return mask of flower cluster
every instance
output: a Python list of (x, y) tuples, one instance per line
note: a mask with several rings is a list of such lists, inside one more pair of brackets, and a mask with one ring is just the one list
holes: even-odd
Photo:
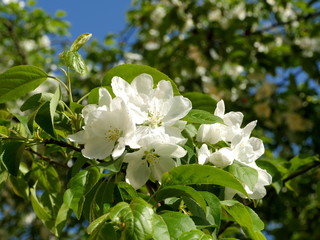
[[(252, 121), (243, 128), (241, 126), (243, 119), (243, 114), (240, 112), (230, 112), (225, 114), (225, 107), (222, 99), (217, 105), (214, 114), (220, 117), (224, 122), (224, 124), (219, 123), (211, 124), (203, 124), (198, 128), (197, 141), (204, 143), (198, 151), (198, 160), (199, 164), (210, 163), (220, 168), (224, 168), (235, 163), (255, 169), (257, 172), (257, 182), (250, 188), (247, 184), (243, 184), (249, 196), (253, 199), (259, 199), (265, 196), (266, 192), (264, 186), (271, 184), (272, 179), (269, 173), (266, 170), (259, 168), (255, 162), (264, 152), (264, 146), (262, 140), (254, 137), (250, 137), (252, 131), (256, 125), (256, 121)], [(226, 189), (226, 198), (230, 198), (237, 192), (230, 189)]]
[(124, 156), (124, 162), (128, 163), (126, 179), (133, 187), (137, 189), (144, 185), (149, 178), (160, 181), (162, 174), (174, 167), (176, 163), (173, 159), (182, 157), (187, 153), (181, 146), (185, 141), (181, 133), (184, 128), (186, 123), (180, 119), (186, 116), (191, 109), (191, 104), (190, 100), (182, 96), (174, 96), (171, 82), (163, 80), (159, 82), (155, 89), (152, 77), (147, 74), (141, 74), (134, 79), (130, 84), (119, 77), (114, 77), (111, 84), (113, 92), (116, 97), (112, 99), (110, 93), (104, 88), (99, 89), (99, 105), (88, 105), (83, 108), (82, 115), (84, 119), (84, 125), (83, 130), (74, 134), (69, 136), (69, 140), (85, 145), (82, 154), (86, 157), (92, 159), (104, 159), (111, 156), (115, 159), (121, 156), (124, 152), (126, 146), (135, 151), (128, 153)]
[[(111, 85), (115, 98), (111, 97), (110, 93), (104, 88), (99, 88), (99, 101), (97, 105), (91, 104), (84, 107), (82, 113), (84, 121), (83, 130), (69, 136), (70, 140), (84, 145), (82, 153), (86, 158), (103, 160), (111, 156), (114, 160), (123, 155), (123, 161), (128, 163), (126, 177), (126, 181), (136, 189), (140, 188), (150, 179), (160, 181), (163, 174), (178, 165), (176, 159), (186, 156), (186, 151), (183, 147), (187, 140), (181, 134), (186, 125), (181, 119), (186, 116), (192, 107), (190, 100), (182, 96), (174, 96), (171, 83), (162, 79), (155, 88), (152, 77), (147, 74), (141, 74), (130, 83), (119, 77), (113, 77)], [(257, 176), (254, 184), (249, 185), (243, 184), (249, 196), (254, 199), (262, 198), (265, 194), (265, 185), (271, 184), (271, 176), (264, 170), (258, 167), (255, 162), (264, 152), (264, 147), (261, 139), (249, 136), (256, 125), (256, 120), (241, 128), (243, 114), (239, 112), (225, 113), (224, 101), (219, 101), (214, 114), (222, 119), (224, 123), (204, 124), (200, 125), (195, 141), (202, 144), (198, 152), (198, 164), (211, 164), (217, 167), (222, 168), (235, 164), (253, 169)], [(227, 199), (238, 192), (227, 188), (225, 192)], [(127, 147), (128, 151), (124, 152)]]

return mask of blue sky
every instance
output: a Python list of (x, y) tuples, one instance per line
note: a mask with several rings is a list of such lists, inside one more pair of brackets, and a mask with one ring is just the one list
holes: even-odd
[(71, 27), (70, 31), (72, 35), (71, 38), (74, 39), (79, 35), (86, 32), (92, 33), (94, 38), (97, 38), (102, 41), (107, 33), (119, 33), (125, 27), (126, 19), (126, 11), (131, 7), (131, 0), (93, 0), (89, 1), (73, 0), (37, 0), (37, 6), (43, 8), (47, 12), (54, 15), (57, 10), (63, 10), (68, 14), (63, 18), (71, 23)]

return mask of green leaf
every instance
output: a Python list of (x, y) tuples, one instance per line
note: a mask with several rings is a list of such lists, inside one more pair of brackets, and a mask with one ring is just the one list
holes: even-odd
[(232, 165), (228, 167), (229, 172), (233, 175), (240, 180), (241, 183), (246, 184), (249, 188), (249, 189), (253, 190), (254, 187), (258, 180), (258, 174), (257, 170), (247, 166), (243, 166), (238, 164), (232, 164)]
[(92, 232), (92, 233), (88, 239), (89, 240), (118, 240), (119, 238), (112, 224), (110, 223), (104, 223), (100, 225)]
[(109, 214), (105, 214), (96, 219), (92, 222), (90, 224), (87, 229), (87, 233), (90, 234), (91, 234), (98, 228), (106, 222), (109, 216)]
[(174, 95), (180, 95), (180, 93), (176, 85), (173, 80), (163, 73), (155, 69), (148, 66), (143, 65), (131, 64), (124, 64), (115, 67), (108, 71), (103, 80), (102, 83), (103, 86), (109, 86), (111, 85), (111, 81), (114, 76), (117, 76), (122, 78), (129, 83), (131, 83), (133, 79), (139, 75), (144, 73), (148, 74), (152, 76), (154, 81), (154, 85), (155, 85), (162, 80), (166, 80), (171, 82), (173, 89)]
[(24, 179), (20, 176), (14, 177), (16, 176), (10, 176), (9, 178), (9, 182), (13, 190), (16, 195), (21, 197), (25, 200), (28, 201), (29, 199), (29, 188), (28, 184), (25, 179)]
[(35, 180), (36, 181), (38, 181), (38, 186), (51, 193), (52, 192), (60, 192), (61, 190), (61, 184), (60, 179), (58, 173), (54, 167), (48, 164), (43, 165), (39, 162), (35, 162), (33, 165), (31, 175)]
[(37, 216), (44, 222), (51, 220), (52, 217), (50, 211), (41, 204), (38, 199), (36, 195), (36, 191), (35, 188), (30, 188), (31, 198), (31, 203), (34, 210)]
[(59, 236), (64, 228), (69, 217), (70, 213), (69, 207), (64, 203), (63, 202), (57, 214), (56, 220), (55, 221), (54, 230), (54, 234), (57, 236)]
[[(41, 104), (39, 109), (35, 111), (35, 121), (43, 130), (49, 134), (54, 138), (56, 138), (56, 134), (54, 126), (54, 117), (59, 101), (61, 97), (60, 89), (59, 86), (51, 98), (50, 102), (45, 102)], [(30, 126), (31, 122), (29, 125)]]
[(91, 38), (92, 34), (90, 33), (85, 33), (78, 36), (78, 37), (73, 43), (70, 48), (70, 51), (77, 51)]
[(208, 235), (203, 232), (199, 230), (192, 230), (192, 231), (184, 233), (180, 236), (178, 240), (213, 240), (213, 238), (209, 235)]
[(109, 217), (112, 223), (120, 227), (121, 235), (124, 239), (152, 239), (153, 229), (153, 215), (154, 213), (150, 205), (140, 198), (134, 198), (130, 204), (123, 202), (119, 203), (111, 209), (109, 213)]
[(265, 237), (259, 232), (264, 229), (264, 224), (260, 219), (256, 213), (250, 208), (246, 206), (245, 206), (239, 202), (234, 200), (224, 200), (226, 201), (221, 201), (221, 205), (224, 210), (229, 214), (230, 214), (235, 221), (242, 227), (246, 229), (251, 239), (256, 240), (265, 239)]
[(28, 65), (22, 65), (20, 66), (13, 67), (8, 70), (0, 75), (0, 103), (2, 103), (19, 98), (25, 95), (39, 86), (43, 82), (47, 79), (48, 75), (41, 69), (37, 67)]
[(213, 99), (210, 95), (198, 92), (189, 92), (182, 94), (189, 99), (192, 103), (193, 108), (203, 110), (208, 112), (213, 113), (215, 109), (217, 101)]
[(210, 224), (218, 226), (215, 232), (218, 233), (220, 227), (222, 210), (219, 198), (217, 197), (213, 194), (209, 192), (203, 191), (199, 191), (199, 192), (203, 197), (207, 203), (206, 219), (207, 219)]
[(21, 111), (26, 111), (26, 110), (38, 108), (41, 104), (45, 102), (49, 102), (52, 98), (53, 94), (51, 93), (37, 93), (39, 94), (35, 94), (29, 97), (20, 108)]
[(167, 211), (163, 211), (160, 215), (167, 225), (170, 236), (170, 239), (178, 239), (183, 233), (188, 232), (192, 230), (196, 230), (196, 226), (192, 220), (189, 216), (179, 212)]
[(189, 197), (195, 200), (196, 203), (202, 208), (205, 213), (206, 211), (206, 203), (204, 199), (200, 193), (191, 187), (187, 186), (176, 185), (174, 186), (169, 186), (161, 188), (160, 189), (157, 193), (156, 196), (157, 201), (161, 201), (171, 197), (180, 197), (184, 196)]
[(68, 51), (68, 50), (63, 52), (58, 56), (61, 57), (63, 59), (67, 67), (71, 68), (77, 72), (82, 75), (84, 75), (88, 73), (88, 70), (85, 62), (79, 53), (75, 51)]
[(0, 154), (0, 160), (3, 164), (4, 166), (11, 175), (16, 176), (18, 175), (20, 163), (22, 158), (23, 152), (25, 148), (25, 142), (22, 140), (18, 140), (14, 141), (7, 141), (1, 145)]
[(134, 188), (129, 184), (125, 182), (118, 182), (117, 185), (122, 200), (125, 201), (131, 200), (137, 197), (138, 197), (138, 195)]
[(206, 111), (197, 109), (191, 109), (187, 115), (182, 120), (188, 121), (190, 123), (209, 124), (219, 123), (224, 124), (223, 120), (219, 117), (212, 114)]
[(204, 184), (213, 184), (217, 185), (231, 188), (236, 190), (242, 193), (247, 196), (248, 196), (245, 190), (239, 180), (235, 178), (232, 174), (221, 169), (217, 168), (213, 166), (205, 165), (192, 164), (190, 165), (184, 165), (176, 167), (172, 169), (168, 172), (164, 174), (162, 178), (162, 182), (163, 186), (181, 185)]
[(93, 188), (100, 178), (100, 173), (97, 168), (93, 167), (86, 170), (83, 170), (77, 174), (69, 181), (68, 186), (69, 187), (64, 194), (64, 203), (66, 203), (68, 207), (72, 209), (74, 212), (77, 218), (79, 219), (81, 215), (83, 206), (85, 199), (85, 195)]
[(153, 214), (153, 218), (152, 220), (154, 229), (153, 232), (153, 239), (156, 240), (170, 240), (170, 236), (168, 228), (165, 221), (164, 221), (162, 217), (156, 214)]

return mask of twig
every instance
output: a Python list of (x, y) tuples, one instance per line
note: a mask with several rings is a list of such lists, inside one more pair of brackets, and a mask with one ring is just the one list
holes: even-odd
[(287, 181), (291, 180), (296, 177), (303, 174), (312, 169), (320, 165), (320, 162), (318, 161), (316, 162), (313, 163), (313, 164), (306, 168), (296, 172), (290, 175), (284, 179), (283, 178), (283, 183), (287, 182)]
[(41, 159), (51, 164), (55, 164), (55, 165), (68, 169), (70, 168), (66, 165), (65, 164), (54, 161), (47, 157), (42, 155), (39, 153), (30, 148), (29, 148), (25, 149), (25, 150), (31, 153), (36, 155), (37, 156)]
[(65, 142), (60, 141), (52, 139), (45, 139), (44, 142), (44, 144), (53, 144), (58, 145), (64, 147), (66, 147), (78, 152), (81, 152), (81, 149), (74, 146)]
[(267, 31), (271, 30), (275, 28), (282, 27), (282, 26), (290, 24), (296, 21), (305, 20), (309, 19), (310, 18), (320, 16), (320, 12), (315, 12), (307, 15), (301, 16), (299, 16), (295, 19), (289, 21), (283, 22), (279, 22), (275, 23), (270, 26), (263, 28), (262, 29), (251, 32), (246, 32), (246, 35), (253, 35), (260, 34)]

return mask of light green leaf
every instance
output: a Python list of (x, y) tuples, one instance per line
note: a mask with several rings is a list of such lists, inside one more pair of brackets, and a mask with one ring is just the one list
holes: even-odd
[(153, 218), (152, 220), (154, 229), (153, 230), (153, 239), (156, 240), (170, 240), (170, 236), (168, 228), (165, 222), (161, 216), (156, 214), (153, 214)]
[(84, 75), (88, 73), (88, 70), (85, 62), (79, 53), (75, 51), (68, 51), (68, 50), (63, 52), (58, 56), (63, 59), (66, 65), (66, 66), (71, 68), (77, 72), (82, 75)]
[(177, 239), (184, 233), (192, 230), (196, 230), (196, 226), (192, 220), (189, 216), (179, 212), (167, 211), (164, 212), (160, 214), (160, 215), (165, 222), (168, 228), (169, 234), (170, 232), (170, 237), (172, 240)]
[(23, 65), (17, 66), (11, 68), (5, 72), (0, 75), (0, 103), (4, 103), (4, 102), (12, 100), (17, 99), (23, 96), (36, 88), (43, 82), (47, 79), (48, 75), (41, 69), (37, 67), (29, 65)]
[(256, 240), (265, 239), (265, 237), (259, 232), (264, 229), (264, 224), (260, 219), (256, 213), (250, 208), (246, 206), (245, 206), (239, 202), (234, 200), (224, 200), (226, 201), (221, 201), (221, 205), (224, 210), (229, 214), (230, 214), (235, 221), (246, 230), (251, 239)]
[(240, 180), (241, 183), (246, 184), (249, 188), (249, 189), (253, 190), (254, 187), (258, 180), (258, 174), (257, 170), (247, 166), (243, 166), (238, 164), (232, 164), (232, 165), (228, 167), (229, 172), (233, 175)]
[(154, 85), (155, 85), (162, 80), (166, 80), (171, 82), (173, 89), (174, 95), (180, 95), (179, 91), (176, 85), (173, 80), (163, 73), (155, 69), (148, 66), (143, 65), (131, 64), (124, 64), (115, 67), (108, 71), (103, 80), (102, 83), (103, 86), (111, 86), (111, 81), (114, 76), (117, 76), (122, 78), (129, 83), (131, 83), (133, 79), (139, 75), (144, 73), (148, 74), (152, 76), (154, 81)]
[(69, 217), (70, 213), (69, 207), (64, 203), (62, 203), (62, 204), (57, 214), (57, 215), (54, 226), (54, 232), (56, 236), (59, 236), (64, 228)]
[(70, 51), (77, 51), (91, 38), (92, 34), (90, 33), (85, 33), (78, 36), (78, 37), (73, 43), (70, 48)]
[(206, 111), (197, 109), (191, 109), (187, 115), (182, 120), (188, 121), (190, 123), (209, 124), (219, 123), (223, 124), (223, 120), (219, 117), (212, 114)]
[(51, 220), (52, 217), (50, 211), (41, 204), (38, 199), (36, 195), (36, 191), (35, 188), (30, 188), (31, 198), (31, 203), (34, 210), (36, 214), (41, 220), (45, 222)]
[(208, 112), (213, 113), (215, 109), (217, 101), (213, 99), (210, 95), (198, 92), (189, 92), (182, 94), (189, 99), (192, 103), (193, 108), (203, 110)]
[(163, 186), (181, 185), (204, 184), (213, 184), (217, 185), (231, 188), (236, 190), (242, 193), (247, 196), (247, 194), (241, 183), (231, 174), (221, 169), (217, 168), (213, 166), (205, 165), (192, 164), (190, 165), (184, 165), (176, 167), (172, 169), (168, 172), (164, 174), (162, 178), (162, 182)]
[(161, 201), (171, 197), (180, 197), (184, 196), (189, 197), (195, 200), (196, 203), (202, 208), (205, 213), (206, 211), (206, 203), (204, 199), (200, 193), (191, 187), (187, 186), (177, 185), (173, 186), (169, 186), (161, 188), (160, 189), (157, 193), (156, 196), (157, 201)]
[(87, 229), (87, 233), (90, 234), (91, 234), (98, 228), (106, 222), (109, 216), (109, 214), (105, 214), (96, 219), (92, 222), (90, 224)]
[(209, 235), (208, 235), (203, 232), (199, 230), (192, 230), (192, 231), (184, 233), (180, 236), (178, 240), (213, 240), (213, 238)]
[(0, 153), (0, 160), (9, 173), (14, 176), (17, 176), (19, 171), (19, 167), (25, 147), (25, 142), (22, 140), (18, 140), (14, 141), (6, 141), (5, 143), (1, 144)]

